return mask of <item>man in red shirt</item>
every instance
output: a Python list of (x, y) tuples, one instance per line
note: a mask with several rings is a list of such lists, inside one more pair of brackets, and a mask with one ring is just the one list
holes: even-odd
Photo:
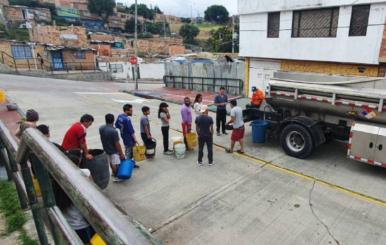
[(86, 136), (87, 132), (86, 131), (92, 124), (94, 120), (94, 119), (91, 115), (87, 114), (86, 114), (81, 117), (80, 122), (77, 122), (71, 126), (69, 130), (66, 133), (62, 143), (62, 147), (67, 151), (71, 149), (81, 149), (83, 152), (86, 158), (87, 159), (91, 160), (93, 158), (91, 154), (89, 154), (87, 145), (86, 140)]

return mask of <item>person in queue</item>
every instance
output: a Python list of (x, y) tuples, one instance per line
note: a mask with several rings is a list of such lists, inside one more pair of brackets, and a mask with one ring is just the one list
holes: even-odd
[(195, 100), (193, 104), (193, 107), (196, 117), (201, 115), (201, 107), (204, 105), (202, 104), (203, 96), (201, 94), (197, 94)]
[(89, 152), (86, 141), (87, 129), (93, 124), (94, 120), (93, 116), (89, 115), (90, 114), (86, 114), (81, 117), (80, 122), (78, 122), (74, 123), (66, 133), (63, 140), (62, 145), (62, 146), (66, 151), (70, 149), (80, 149), (82, 150), (84, 154), (86, 159), (90, 160), (94, 158), (93, 157)]
[(105, 152), (114, 177), (115, 178), (114, 182), (119, 182), (123, 181), (117, 177), (118, 170), (121, 160), (126, 159), (125, 155), (122, 150), (120, 142), (118, 133), (114, 126), (114, 119), (115, 121), (114, 115), (110, 114), (105, 115), (105, 120), (106, 124), (99, 127), (100, 138), (102, 143), (103, 149)]
[(39, 114), (35, 110), (31, 109), (27, 111), (26, 116), (26, 121), (21, 124), (18, 129), (15, 135), (18, 139), (21, 139), (21, 136), (24, 131), (28, 128), (35, 128), (37, 127), (37, 123), (39, 120)]
[(197, 165), (202, 166), (203, 150), (205, 144), (207, 145), (208, 153), (209, 166), (212, 166), (214, 164), (213, 157), (213, 132), (214, 134), (213, 125), (214, 123), (212, 118), (208, 114), (208, 106), (204, 104), (201, 108), (201, 113), (202, 115), (197, 117), (195, 121), (196, 127), (196, 131), (198, 135), (199, 147), (199, 149)]
[(225, 93), (225, 88), (223, 87), (220, 88), (220, 93), (216, 95), (215, 99), (214, 100), (214, 104), (217, 108), (216, 113), (216, 126), (217, 136), (219, 136), (221, 135), (220, 131), (222, 128), (222, 133), (225, 135), (227, 135), (226, 129), (225, 128), (227, 112), (226, 107), (228, 100), (227, 96)]
[(169, 122), (171, 118), (168, 108), (169, 107), (167, 103), (163, 102), (159, 105), (158, 117), (161, 121), (161, 129), (163, 137), (164, 154), (167, 155), (173, 155), (173, 150), (172, 152), (169, 148), (169, 133), (170, 127)]
[(232, 100), (230, 101), (231, 113), (231, 118), (226, 124), (226, 125), (233, 124), (233, 130), (231, 138), (231, 148), (227, 149), (226, 150), (227, 153), (233, 153), (235, 144), (237, 142), (241, 143), (240, 144), (240, 150), (237, 150), (238, 153), (243, 154), (244, 154), (244, 141), (243, 141), (245, 129), (244, 124), (243, 117), (243, 113), (241, 108), (237, 106), (237, 102), (236, 100)]
[(194, 149), (188, 147), (186, 136), (188, 132), (189, 134), (191, 130), (192, 118), (192, 114), (190, 106), (191, 105), (191, 101), (189, 97), (185, 97), (184, 99), (184, 103), (181, 108), (181, 113), (182, 121), (181, 125), (182, 125), (183, 136), (184, 138), (184, 142), (186, 146), (186, 148), (189, 152), (190, 151)]
[[(124, 142), (126, 159), (130, 159), (130, 161), (133, 157), (133, 149), (134, 145), (138, 143), (132, 123), (130, 118), (133, 114), (133, 108), (131, 104), (125, 104), (123, 107), (123, 113), (118, 116), (115, 123), (115, 127), (120, 130), (120, 134), (123, 141)], [(134, 168), (138, 168), (140, 167), (136, 164), (135, 163)]]

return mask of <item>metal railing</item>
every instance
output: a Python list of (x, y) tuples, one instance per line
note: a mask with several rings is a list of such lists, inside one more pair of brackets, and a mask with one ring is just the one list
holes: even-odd
[[(150, 235), (138, 222), (132, 219), (118, 206), (109, 199), (92, 181), (85, 177), (73, 163), (36, 129), (30, 128), (23, 132), (21, 141), (19, 146), (4, 124), (0, 120), (0, 158), (5, 166), (9, 181), (14, 180), (21, 206), (24, 210), (29, 205), (32, 212), (41, 245), (48, 245), (48, 241), (42, 213), (45, 211), (48, 215), (48, 221), (46, 225), (50, 228), (55, 244), (83, 244), (75, 232), (69, 225), (56, 203), (51, 183), (50, 175), (63, 189), (90, 224), (108, 245), (122, 244), (161, 244)], [(34, 187), (31, 171), (27, 163), (29, 159), (35, 171), (42, 195), (43, 202), (38, 201)], [(18, 170), (17, 163), (21, 168), (21, 175)]]
[(100, 68), (98, 67), (98, 63), (94, 62), (60, 62), (54, 63), (47, 60), (43, 59), (44, 63), (42, 67), (39, 59), (35, 58), (27, 59), (16, 59), (10, 55), (0, 50), (0, 62), (13, 68), (17, 71), (24, 70), (44, 70), (52, 73), (53, 75), (55, 71), (66, 71), (68, 74), (71, 71), (79, 71), (83, 73), (87, 71), (100, 71)]
[[(240, 79), (226, 78), (204, 77), (200, 77), (178, 76), (164, 76), (163, 79), (166, 87), (181, 88), (181, 89), (194, 90), (208, 91), (213, 92), (218, 91), (220, 87), (224, 87), (228, 94), (233, 88), (235, 94), (243, 94), (243, 88), (244, 82)], [(200, 80), (202, 82), (195, 82)], [(238, 85), (234, 85), (235, 82)]]

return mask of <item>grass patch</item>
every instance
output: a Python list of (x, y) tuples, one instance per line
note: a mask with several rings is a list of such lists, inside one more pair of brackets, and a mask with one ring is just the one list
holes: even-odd
[(20, 232), (19, 239), (22, 245), (38, 245), (39, 242), (30, 238), (27, 233), (23, 226), (27, 222), (27, 218), (23, 211), (22, 211), (14, 183), (6, 181), (0, 181), (0, 212), (5, 219), (6, 234), (2, 235), (7, 235), (13, 232), (18, 231)]
[(22, 243), (24, 245), (38, 245), (41, 244), (37, 241), (30, 238), (27, 233), (25, 229), (22, 229), (20, 232), (19, 239)]

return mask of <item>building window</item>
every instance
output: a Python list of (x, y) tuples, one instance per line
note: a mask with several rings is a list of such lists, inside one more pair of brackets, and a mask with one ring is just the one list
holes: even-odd
[(85, 16), (86, 16), (90, 17), (91, 15), (92, 14), (88, 11), (84, 11), (83, 14)]
[(121, 18), (126, 18), (126, 15), (121, 15)]
[(31, 51), (31, 47), (29, 46), (16, 46), (12, 45), (11, 48), (12, 54), (14, 59), (33, 59), (32, 53)]
[(111, 64), (110, 67), (112, 73), (123, 73), (123, 65), (121, 64)]
[(73, 56), (78, 59), (86, 59), (86, 56), (85, 51), (80, 50), (77, 50), (73, 51)]
[(111, 15), (116, 17), (117, 15), (117, 13), (115, 12)]
[(333, 8), (329, 9), (308, 10), (300, 11), (293, 11), (293, 18), (292, 37), (336, 37), (337, 33), (339, 13), (339, 8)]
[(279, 37), (280, 27), (280, 12), (275, 12), (277, 13), (269, 13), (268, 16), (268, 38), (277, 38)]
[(369, 18), (370, 10), (370, 5), (362, 5), (358, 6), (353, 6), (352, 11), (351, 21), (350, 25), (349, 36), (366, 36)]

